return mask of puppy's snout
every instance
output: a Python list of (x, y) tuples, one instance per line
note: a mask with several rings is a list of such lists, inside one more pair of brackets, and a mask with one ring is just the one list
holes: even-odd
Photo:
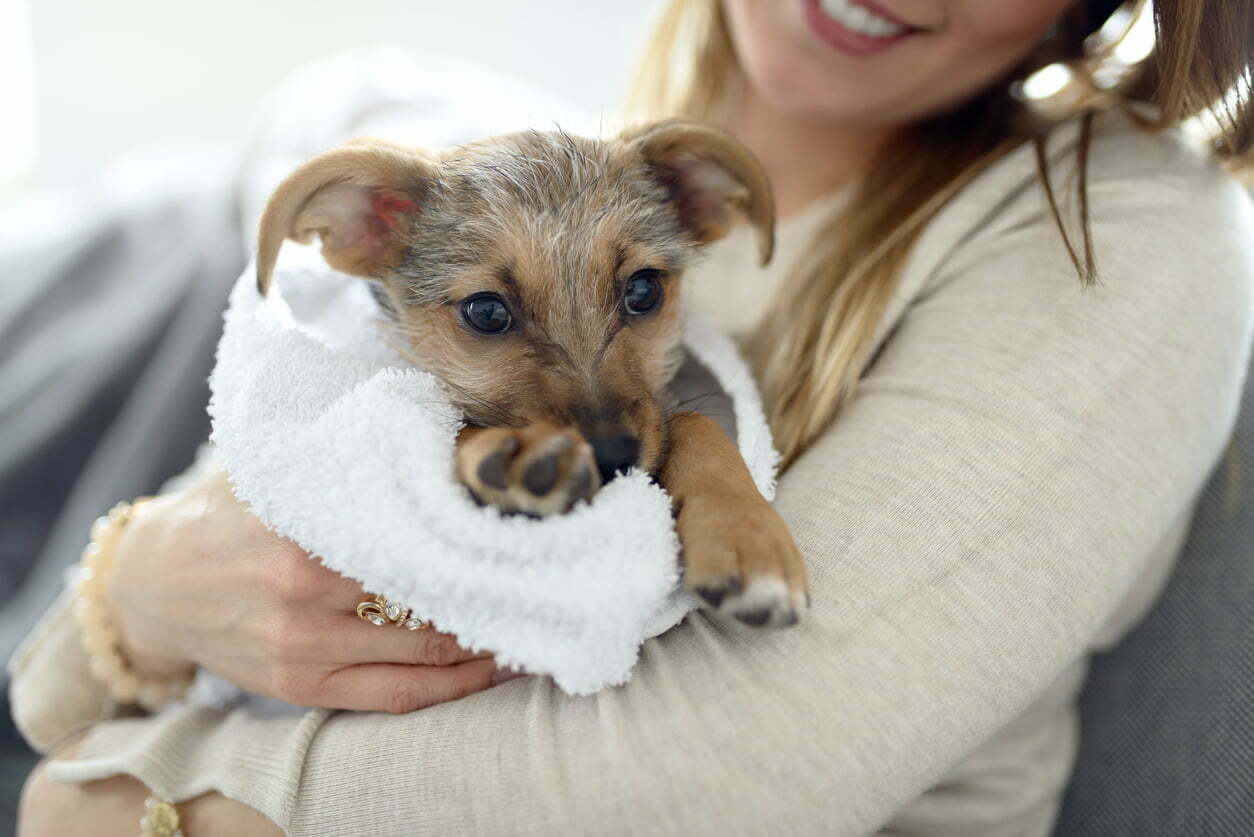
[(624, 434), (594, 437), (589, 439), (603, 483), (607, 483), (619, 473), (638, 463), (640, 452), (640, 442), (635, 436)]

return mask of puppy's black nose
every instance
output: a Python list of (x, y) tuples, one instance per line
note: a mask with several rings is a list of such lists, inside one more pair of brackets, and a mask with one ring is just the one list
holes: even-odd
[(624, 471), (638, 462), (640, 448), (639, 440), (632, 435), (619, 435), (592, 437), (589, 441), (593, 449), (594, 454), (603, 483), (607, 483), (618, 473)]

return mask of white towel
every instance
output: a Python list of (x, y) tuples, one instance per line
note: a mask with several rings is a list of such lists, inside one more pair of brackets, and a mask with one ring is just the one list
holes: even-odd
[[(251, 268), (234, 287), (211, 383), (212, 441), (240, 496), (271, 529), (295, 541), (332, 569), (410, 607), (471, 650), (492, 650), (500, 664), (549, 675), (568, 693), (586, 694), (627, 681), (643, 641), (678, 623), (697, 600), (679, 587), (678, 546), (668, 496), (641, 471), (621, 476), (568, 514), (536, 520), (477, 506), (453, 474), (454, 442), (461, 420), (433, 375), (405, 366), (382, 340), (375, 304), (363, 280), (335, 273), (312, 249), (286, 244), (268, 298), (259, 298)], [(731, 342), (704, 320), (689, 315), (685, 322), (685, 346), (732, 399), (739, 445), (756, 484), (768, 499), (773, 496), (776, 455), (750, 373)]]

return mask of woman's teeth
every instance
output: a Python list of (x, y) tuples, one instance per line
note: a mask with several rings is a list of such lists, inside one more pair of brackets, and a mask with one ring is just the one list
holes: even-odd
[(891, 37), (908, 32), (907, 28), (879, 16), (862, 6), (856, 5), (850, 0), (820, 0), (819, 4), (824, 13), (846, 28), (856, 33), (870, 37)]

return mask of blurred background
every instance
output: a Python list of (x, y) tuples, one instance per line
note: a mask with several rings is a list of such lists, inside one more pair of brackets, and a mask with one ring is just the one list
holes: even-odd
[[(148, 493), (184, 467), (207, 431), (205, 381), (227, 288), (244, 266), (247, 236), (230, 191), (230, 163), (254, 131), (259, 102), (300, 67), (364, 47), (389, 46), (480, 65), (550, 91), (594, 122), (621, 103), (635, 55), (662, 0), (548, 0), (542, 5), (493, 0), (454, 3), (419, 0), (355, 0), (345, 3), (287, 0), (220, 0), (210, 5), (166, 0), (0, 0), (0, 329), (0, 657), (7, 658), (62, 585), (62, 569), (76, 559), (91, 519), (120, 497)], [(36, 758), (15, 732), (6, 705), (0, 707), (0, 835), (12, 833), (19, 791)], [(297, 109), (320, 110), (316, 99), (294, 103)]]
[(0, 177), (9, 189), (79, 182), (122, 153), (177, 143), (214, 144), (241, 140), (246, 121), (260, 97), (299, 65), (356, 47), (389, 44), (476, 62), (526, 79), (595, 114), (620, 102), (634, 54), (661, 4), (660, 0), (550, 0), (541, 6), (504, 0), (472, 0), (456, 3), (427, 0), (353, 0), (347, 3), (300, 0), (221, 0), (212, 4), (155, 0), (0, 0), (0, 110), (7, 124), (0, 134)]

